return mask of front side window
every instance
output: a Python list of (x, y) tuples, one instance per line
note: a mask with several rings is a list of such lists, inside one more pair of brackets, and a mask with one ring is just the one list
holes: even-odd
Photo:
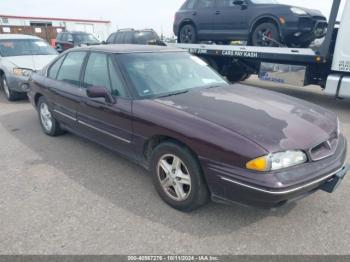
[(57, 55), (57, 51), (54, 49), (47, 43), (39, 39), (9, 39), (7, 40), (0, 40), (0, 56), (5, 57), (17, 56), (40, 55)]
[(98, 87), (103, 87), (111, 91), (111, 87), (109, 77), (107, 60), (107, 56), (106, 54), (98, 53), (91, 53), (88, 60), (85, 72), (84, 79), (84, 87), (86, 88), (95, 86)]
[(135, 32), (135, 43), (138, 44), (146, 45), (151, 43), (152, 42), (157, 42), (155, 41), (160, 40), (158, 36), (157, 36), (155, 32), (151, 31), (137, 31), (139, 32)]
[(234, 2), (236, 1), (234, 0), (217, 0), (217, 7), (238, 7)]
[(188, 91), (194, 88), (201, 87), (223, 84), (228, 83), (202, 60), (185, 52), (170, 52), (168, 53), (145, 53), (123, 54), (116, 55), (119, 62), (120, 61), (122, 68), (131, 84), (134, 88), (140, 97), (157, 97), (184, 91)]
[(108, 66), (111, 84), (111, 91), (112, 95), (120, 97), (127, 97), (127, 93), (125, 89), (125, 87), (122, 80), (115, 67), (111, 58), (110, 56), (108, 59)]
[(72, 34), (66, 34), (67, 40), (65, 41), (72, 42), (74, 41), (73, 38)]
[(86, 88), (95, 86), (98, 87), (103, 87), (110, 91), (113, 96), (126, 97), (126, 93), (122, 81), (117, 72), (111, 59), (107, 54), (99, 53), (91, 53), (86, 68), (84, 78), (84, 87)]
[(214, 7), (215, 0), (198, 0), (197, 4), (197, 8), (210, 8)]
[(99, 40), (91, 34), (74, 34), (73, 39), (74, 37), (74, 42), (77, 43), (82, 44), (80, 43), (87, 44), (95, 44), (99, 43)]
[(83, 65), (86, 54), (86, 52), (72, 52), (68, 53), (61, 67), (57, 76), (57, 80), (66, 82), (73, 85), (79, 86), (80, 84), (80, 76), (82, 65)]

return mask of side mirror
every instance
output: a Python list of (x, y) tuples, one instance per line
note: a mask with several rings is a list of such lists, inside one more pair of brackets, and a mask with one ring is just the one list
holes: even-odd
[(102, 45), (106, 45), (108, 43), (106, 41), (102, 41), (101, 43)]
[(87, 88), (87, 96), (90, 98), (104, 98), (107, 103), (112, 103), (112, 104), (116, 103), (116, 101), (114, 97), (109, 93), (105, 87), (96, 86), (92, 86), (92, 87)]
[(234, 5), (238, 5), (242, 6), (246, 3), (245, 2), (244, 0), (234, 0), (233, 3)]

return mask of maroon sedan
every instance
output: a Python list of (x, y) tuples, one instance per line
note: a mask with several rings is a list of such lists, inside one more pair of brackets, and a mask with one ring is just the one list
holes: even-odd
[(236, 202), (266, 208), (277, 207), (321, 189), (332, 193), (349, 170), (345, 164), (347, 145), (346, 140), (340, 131), (338, 118), (332, 113), (312, 104), (277, 93), (238, 84), (230, 85), (204, 62), (182, 50), (165, 47), (125, 45), (111, 45), (75, 49), (62, 54), (45, 69), (33, 76), (29, 97), (38, 112), (41, 126), (46, 135), (55, 136), (68, 131), (94, 141), (115, 151), (150, 170), (156, 189), (163, 200), (174, 208), (184, 211), (190, 211), (203, 205), (211, 198), (217, 201)]

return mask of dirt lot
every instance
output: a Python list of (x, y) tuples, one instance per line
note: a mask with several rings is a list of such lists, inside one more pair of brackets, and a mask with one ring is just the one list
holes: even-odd
[[(233, 207), (215, 204), (211, 204), (191, 214), (184, 214), (171, 209), (160, 200), (153, 188), (150, 176), (141, 168), (121, 158), (117, 155), (101, 147), (70, 134), (55, 138), (47, 137), (41, 132), (35, 111), (28, 102), (7, 103), (1, 92), (0, 101), (0, 254), (176, 254), (350, 254), (350, 177), (346, 178), (341, 187), (332, 195), (320, 192), (298, 202), (272, 212), (237, 206)], [(251, 80), (247, 82), (314, 102), (337, 112), (343, 123), (343, 132), (350, 139), (350, 101), (337, 101), (321, 94), (318, 87), (302, 88), (275, 88), (271, 85)]]

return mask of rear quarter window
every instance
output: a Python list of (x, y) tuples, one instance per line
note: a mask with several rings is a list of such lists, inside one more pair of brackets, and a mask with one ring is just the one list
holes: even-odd
[(49, 69), (48, 76), (48, 78), (52, 79), (56, 79), (57, 77), (58, 72), (60, 68), (65, 57), (66, 56), (63, 56), (57, 60)]
[(188, 0), (183, 6), (181, 9), (184, 10), (190, 10), (194, 9), (196, 0)]

